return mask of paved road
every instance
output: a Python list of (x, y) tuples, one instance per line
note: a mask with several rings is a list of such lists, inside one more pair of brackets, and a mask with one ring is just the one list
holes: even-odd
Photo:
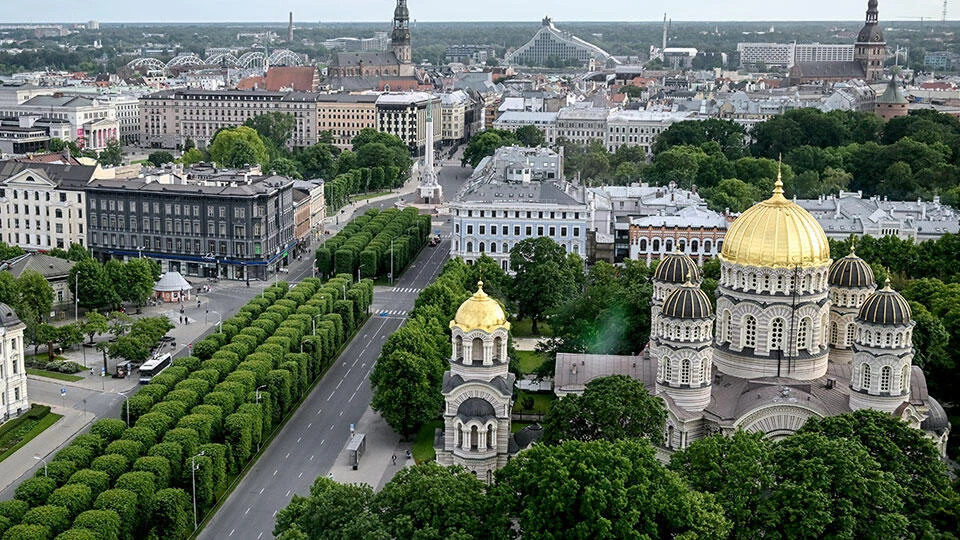
[[(293, 494), (305, 495), (317, 476), (327, 474), (349, 438), (349, 425), (358, 422), (370, 402), (371, 396), (369, 376), (386, 338), (403, 324), (420, 290), (431, 283), (439, 273), (450, 247), (443, 243), (435, 247), (426, 247), (393, 287), (377, 287), (372, 308), (373, 315), (308, 397), (200, 534), (200, 539), (254, 539), (271, 538), (276, 512), (286, 506)], [(290, 272), (297, 278), (301, 269)]]

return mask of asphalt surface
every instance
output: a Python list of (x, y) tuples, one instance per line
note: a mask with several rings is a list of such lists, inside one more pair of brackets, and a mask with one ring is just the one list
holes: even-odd
[[(376, 288), (370, 317), (352, 341), (261, 456), (216, 514), (212, 517), (198, 537), (202, 539), (254, 539), (271, 538), (276, 513), (288, 504), (293, 494), (306, 495), (315, 478), (328, 473), (348, 440), (350, 424), (357, 424), (370, 402), (372, 394), (369, 382), (369, 376), (387, 337), (404, 323), (420, 291), (435, 280), (450, 252), (447, 238), (439, 246), (425, 248), (393, 286)], [(292, 279), (306, 277), (303, 270), (291, 270)]]

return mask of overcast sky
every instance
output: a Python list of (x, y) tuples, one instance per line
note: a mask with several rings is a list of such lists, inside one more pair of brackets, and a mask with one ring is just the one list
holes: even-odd
[[(89, 2), (54, 2), (0, 0), (6, 7), (0, 11), (0, 22), (84, 22), (90, 20), (105, 22), (249, 22), (286, 21), (288, 12), (293, 10), (295, 21), (314, 23), (318, 22), (389, 21), (395, 0), (164, 0), (96, 0)], [(598, 2), (579, 0), (540, 0), (521, 2), (513, 0), (457, 1), (447, 0), (408, 0), (412, 18), (422, 21), (538, 21), (547, 14), (557, 21), (645, 21), (662, 20), (665, 4), (632, 0), (605, 0)], [(863, 20), (867, 0), (809, 0), (798, 2), (779, 2), (768, 0), (684, 0), (667, 6), (668, 17), (675, 21), (778, 20)], [(941, 18), (942, 0), (880, 0), (880, 22), (923, 17), (937, 20)], [(948, 19), (960, 19), (960, 2), (955, 1), (956, 7), (948, 11)]]

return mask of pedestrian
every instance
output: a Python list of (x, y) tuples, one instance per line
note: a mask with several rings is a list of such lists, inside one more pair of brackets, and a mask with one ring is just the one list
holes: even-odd
[(179, 317), (180, 321), (180, 324), (183, 324), (183, 317), (182, 313)]
[(200, 299), (198, 297), (197, 302), (197, 308), (199, 308), (201, 303)]
[(397, 457), (395, 453), (393, 456), (392, 454), (392, 461), (393, 465), (396, 465)]

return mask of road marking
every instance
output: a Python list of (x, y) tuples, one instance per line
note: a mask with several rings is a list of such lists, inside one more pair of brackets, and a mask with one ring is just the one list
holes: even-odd
[[(257, 538), (257, 540), (258, 540), (263, 536), (263, 532), (261, 531)], [(276, 513), (276, 511), (274, 514), (275, 517)]]
[(312, 423), (309, 423), (307, 427), (307, 429), (310, 429), (312, 427)]
[(290, 496), (291, 491), (289, 490), (287, 491), (285, 496), (288, 497)]
[(352, 402), (352, 400), (356, 395), (357, 392), (355, 391), (350, 397), (348, 400), (348, 404), (350, 402)]
[(359, 391), (362, 386), (363, 386), (363, 382), (362, 382), (357, 386), (356, 391)]
[(339, 388), (342, 384), (344, 381), (344, 379), (340, 379), (342, 380), (337, 384), (336, 389), (340, 389)]
[(288, 452), (285, 457), (285, 459), (288, 459), (290, 455), (290, 453)]
[(261, 488), (260, 492), (258, 493), (261, 494), (264, 492), (265, 488)]
[(341, 410), (339, 414), (339, 416), (343, 417), (342, 416), (343, 414), (343, 410)]
[(335, 391), (331, 393), (327, 400), (328, 401), (330, 401), (335, 394)]
[(236, 529), (232, 529), (228, 536), (232, 536), (234, 534), (235, 530)]
[(311, 455), (310, 460), (311, 461), (313, 460), (315, 456), (313, 455)]
[(321, 447), (324, 444), (325, 440), (326, 439), (322, 439), (320, 443)]
[(322, 409), (318, 409), (316, 414), (319, 415), (322, 411)]
[(251, 508), (252, 507), (248, 507), (244, 513), (244, 515), (248, 514)]
[(297, 442), (298, 443), (300, 443), (302, 439), (302, 437), (298, 437)]
[(344, 375), (344, 378), (349, 375), (349, 374), (352, 369), (352, 366), (351, 369), (350, 367)]
[(330, 430), (333, 430), (334, 429), (334, 425), (331, 425), (330, 428)]
[(303, 474), (301, 471), (298, 476), (298, 478), (302, 478)]
[(274, 471), (273, 475), (276, 476), (278, 472), (278, 469)]

